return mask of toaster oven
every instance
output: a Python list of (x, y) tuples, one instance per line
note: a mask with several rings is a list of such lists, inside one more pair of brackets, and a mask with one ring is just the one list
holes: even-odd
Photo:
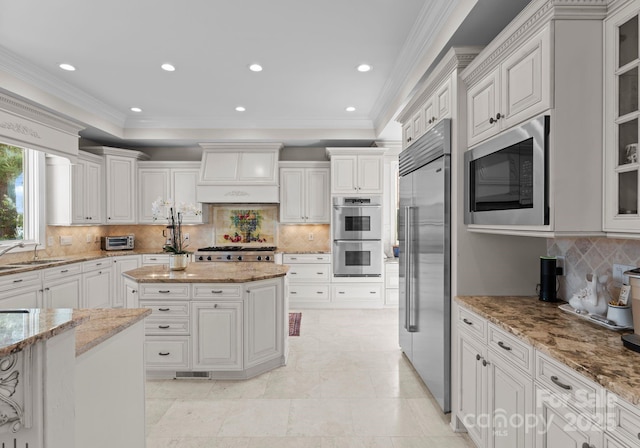
[(126, 236), (107, 236), (101, 237), (101, 249), (106, 251), (125, 250), (134, 250), (134, 235), (128, 235)]

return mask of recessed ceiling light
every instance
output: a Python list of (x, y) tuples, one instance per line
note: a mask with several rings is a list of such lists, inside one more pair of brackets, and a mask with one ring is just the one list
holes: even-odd
[(142, 109), (138, 107), (131, 107), (130, 110), (134, 112), (142, 112)]
[(172, 72), (176, 70), (175, 66), (169, 63), (165, 63), (161, 65), (161, 68), (166, 71)]
[(245, 107), (241, 106), (239, 106), (234, 109), (239, 112), (244, 112), (246, 110)]
[(367, 72), (371, 70), (372, 70), (372, 66), (368, 64), (362, 64), (358, 66), (357, 69), (360, 72)]
[(73, 65), (65, 63), (61, 63), (60, 65), (59, 63), (59, 67), (64, 70), (69, 71), (75, 71), (76, 69)]
[(256, 63), (249, 65), (249, 69), (254, 72), (259, 72), (263, 70), (263, 67), (259, 64)]
[(349, 106), (344, 109), (348, 112), (352, 112), (356, 111), (356, 108), (352, 106)]

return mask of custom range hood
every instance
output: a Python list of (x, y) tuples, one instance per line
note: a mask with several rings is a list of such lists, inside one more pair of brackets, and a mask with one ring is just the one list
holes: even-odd
[(198, 202), (208, 203), (279, 203), (279, 182), (278, 167), (279, 153), (283, 146), (283, 143), (200, 143), (203, 151), (199, 180), (197, 185), (196, 196)]

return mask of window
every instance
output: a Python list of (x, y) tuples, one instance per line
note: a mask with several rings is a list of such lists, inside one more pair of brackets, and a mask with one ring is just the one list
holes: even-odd
[(10, 244), (19, 241), (35, 243), (42, 243), (44, 234), (44, 187), (42, 179), (44, 174), (43, 168), (44, 160), (43, 153), (36, 151), (0, 143), (0, 245)]

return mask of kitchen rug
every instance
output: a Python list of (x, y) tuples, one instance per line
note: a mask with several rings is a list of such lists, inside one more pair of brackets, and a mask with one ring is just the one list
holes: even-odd
[(299, 313), (289, 313), (289, 336), (299, 336), (300, 334), (301, 317), (302, 313), (298, 312)]

